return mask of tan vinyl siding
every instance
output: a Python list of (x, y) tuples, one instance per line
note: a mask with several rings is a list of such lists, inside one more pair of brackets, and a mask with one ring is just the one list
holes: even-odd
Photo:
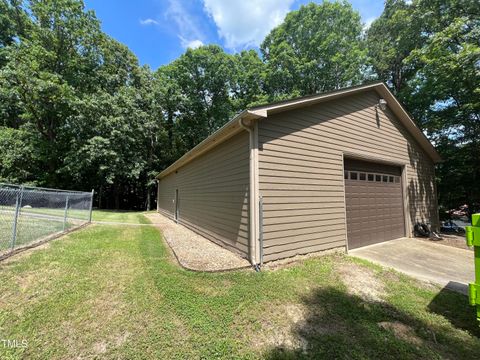
[(412, 224), (418, 221), (431, 223), (434, 227), (438, 226), (434, 177), (434, 164), (399, 121), (389, 110), (376, 112), (375, 106), (380, 98), (375, 91), (369, 91), (329, 102), (269, 116), (259, 122), (259, 185), (264, 204), (264, 224), (263, 228), (265, 261), (289, 256), (346, 245), (345, 213), (342, 153), (355, 154), (369, 158), (389, 159), (393, 162), (406, 164), (409, 211), (409, 220)]
[(176, 188), (179, 193), (179, 222), (207, 238), (244, 256), (248, 255), (249, 216), (248, 211), (249, 163), (249, 134), (244, 130), (180, 168), (175, 172), (168, 175), (159, 181), (158, 194), (158, 211), (173, 219), (175, 208), (174, 198)]

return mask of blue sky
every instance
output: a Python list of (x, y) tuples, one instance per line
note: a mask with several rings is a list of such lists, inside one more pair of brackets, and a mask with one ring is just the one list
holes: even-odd
[[(129, 47), (137, 56), (141, 64), (147, 64), (154, 69), (173, 60), (183, 53), (187, 47), (196, 47), (202, 44), (218, 44), (231, 53), (250, 48), (257, 48), (261, 41), (270, 30), (281, 23), (287, 12), (298, 8), (310, 1), (304, 0), (139, 0), (135, 1), (121, 0), (85, 0), (86, 8), (94, 11), (101, 22), (103, 31)], [(382, 13), (383, 0), (351, 0), (354, 8), (360, 12), (364, 23), (368, 24)]]

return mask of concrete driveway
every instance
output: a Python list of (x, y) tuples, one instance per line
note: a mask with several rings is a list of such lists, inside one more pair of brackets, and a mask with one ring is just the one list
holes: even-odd
[(354, 256), (374, 262), (384, 266), (392, 268), (416, 278), (425, 281), (429, 281), (462, 293), (467, 293), (468, 282), (474, 282), (474, 260), (473, 251), (467, 250), (420, 240), (408, 238), (402, 238), (348, 251), (350, 256)]

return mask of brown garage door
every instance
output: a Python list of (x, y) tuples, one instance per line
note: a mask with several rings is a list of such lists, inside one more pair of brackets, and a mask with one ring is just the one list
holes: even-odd
[(405, 236), (405, 228), (401, 176), (401, 168), (392, 166), (355, 160), (345, 159), (345, 191), (347, 226), (348, 245), (351, 249)]

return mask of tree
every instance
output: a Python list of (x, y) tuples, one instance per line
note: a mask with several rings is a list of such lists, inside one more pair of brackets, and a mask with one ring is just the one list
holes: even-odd
[[(166, 91), (174, 91), (176, 97), (179, 101), (174, 113), (175, 119), (173, 120), (178, 131), (178, 150), (182, 153), (193, 147), (228, 121), (235, 111), (232, 102), (231, 95), (235, 64), (233, 58), (216, 45), (201, 46), (196, 49), (189, 49), (178, 59), (169, 64), (167, 68), (160, 68), (157, 73), (157, 78), (164, 78), (168, 79)], [(171, 116), (171, 106), (164, 102), (165, 108)]]
[(362, 82), (366, 56), (362, 40), (362, 25), (359, 13), (353, 10), (350, 4), (345, 2), (324, 2), (318, 5), (313, 3), (303, 6), (299, 10), (288, 13), (283, 23), (268, 34), (261, 46), (261, 50), (268, 69), (267, 82), (267, 91), (272, 97), (313, 94), (356, 84)]
[(114, 199), (107, 206), (137, 206), (149, 197), (145, 187), (151, 176), (152, 168), (159, 167), (156, 156), (158, 143), (153, 135), (159, 129), (152, 94), (151, 69), (139, 67), (136, 57), (129, 49), (101, 32), (98, 21), (92, 12), (84, 10), (83, 1), (61, 0), (32, 1), (25, 3), (3, 0), (0, 6), (5, 13), (0, 14), (0, 50), (5, 62), (0, 65), (0, 133), (2, 144), (1, 178), (10, 181), (35, 183), (39, 185), (88, 190), (93, 188), (109, 199)]
[(35, 137), (35, 134), (25, 129), (17, 129), (0, 126), (0, 154), (2, 154), (0, 158), (0, 182), (16, 184), (24, 184), (37, 185), (37, 174), (41, 172), (41, 168), (36, 149), (38, 141)]
[[(47, 169), (40, 181), (57, 187), (61, 184), (58, 174), (61, 156), (69, 142), (64, 137), (64, 131), (74, 111), (75, 98), (79, 92), (83, 92), (95, 83), (89, 75), (93, 72), (98, 62), (96, 51), (96, 42), (100, 35), (99, 25), (92, 13), (83, 11), (83, 3), (74, 0), (48, 1), (31, 0), (29, 4), (31, 24), (18, 41), (10, 42), (4, 51), (8, 60), (0, 74), (1, 99), (7, 102), (2, 104), (3, 109), (17, 107), (18, 113), (13, 114), (14, 127), (18, 128), (24, 125), (32, 125), (40, 135), (41, 142), (39, 148)], [(6, 97), (5, 92), (11, 94)]]
[(480, 203), (480, 192), (478, 185), (480, 178), (480, 103), (480, 12), (477, 1), (463, 1), (451, 0), (442, 2), (438, 1), (419, 1), (416, 5), (416, 15), (422, 25), (422, 33), (429, 35), (425, 45), (412, 51), (407, 60), (418, 67), (418, 71), (409, 81), (409, 87), (413, 90), (406, 98), (409, 104), (417, 109), (416, 117), (443, 155), (445, 162), (438, 167), (440, 201), (446, 206), (457, 206), (462, 202), (478, 207)]
[(434, 143), (445, 161), (437, 167), (439, 200), (441, 205), (448, 208), (454, 207), (466, 202), (471, 204), (480, 202), (480, 193), (477, 185), (480, 178), (480, 162), (477, 155), (480, 151), (480, 104), (479, 100), (480, 88), (480, 13), (477, 0), (418, 0), (410, 3), (405, 1), (387, 1), (383, 15), (372, 24), (367, 34), (368, 51), (371, 63), (379, 78), (387, 82), (412, 114), (419, 125)]
[(253, 50), (243, 51), (234, 55), (233, 59), (235, 64), (234, 76), (232, 82), (232, 87), (233, 95), (232, 104), (235, 111), (240, 111), (252, 106), (268, 102), (268, 96), (265, 92), (266, 72), (266, 66), (259, 57), (257, 52)]
[(150, 69), (139, 67), (136, 57), (123, 45), (108, 37), (104, 37), (99, 47), (101, 60), (96, 73), (97, 79), (94, 91), (77, 100), (77, 116), (72, 117), (70, 149), (67, 153), (64, 166), (59, 169), (66, 176), (73, 174), (71, 182), (79, 186), (89, 184), (98, 190), (99, 206), (103, 205), (103, 199), (114, 199), (108, 204), (116, 208), (137, 206), (144, 201), (150, 204), (148, 187), (153, 167), (158, 167), (155, 156), (157, 147), (155, 132), (160, 132), (154, 106), (152, 84), (153, 80)]
[(181, 111), (184, 96), (178, 83), (176, 78), (177, 74), (175, 65), (167, 65), (159, 68), (154, 75), (153, 86), (154, 100), (157, 107), (158, 116), (164, 119), (163, 133), (156, 134), (164, 137), (164, 146), (159, 149), (162, 153), (158, 155), (162, 160), (159, 169), (165, 168), (176, 160), (181, 154), (183, 147), (180, 143), (176, 120), (178, 115)]
[(6, 47), (15, 43), (15, 39), (18, 38), (24, 37), (27, 30), (31, 23), (27, 14), (22, 5), (22, 0), (0, 0), (0, 68), (6, 63), (6, 54), (4, 51)]
[(373, 22), (367, 31), (366, 38), (369, 62), (377, 76), (384, 81), (388, 83), (395, 94), (401, 97), (401, 92), (407, 84), (407, 80), (415, 74), (416, 68), (414, 63), (406, 61), (412, 50), (419, 48), (425, 43), (425, 36), (421, 31), (421, 24), (417, 17), (413, 6), (409, 5), (405, 0), (386, 0), (385, 7), (380, 17)]

